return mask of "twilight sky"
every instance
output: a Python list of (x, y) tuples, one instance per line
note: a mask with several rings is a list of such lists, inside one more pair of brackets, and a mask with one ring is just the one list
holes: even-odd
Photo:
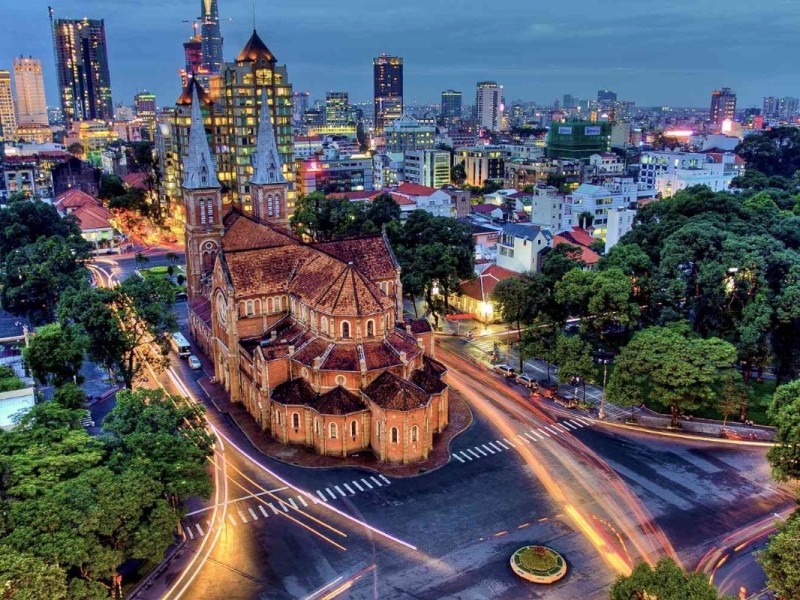
[[(559, 2), (536, 0), (458, 0), (256, 0), (256, 24), (260, 34), (280, 62), (287, 64), (293, 89), (310, 91), (315, 99), (331, 89), (348, 91), (353, 101), (371, 99), (371, 57), (385, 51), (405, 58), (405, 97), (412, 102), (438, 102), (440, 91), (451, 87), (464, 91), (465, 103), (471, 103), (477, 80), (493, 79), (505, 86), (507, 100), (523, 99), (546, 103), (566, 93), (592, 98), (600, 88), (608, 88), (639, 105), (707, 106), (712, 88), (729, 85), (739, 94), (739, 106), (760, 105), (763, 95), (800, 95), (800, 3), (795, 0), (578, 0)], [(51, 0), (58, 18), (105, 18), (114, 103), (131, 103), (134, 93), (145, 88), (157, 93), (159, 105), (171, 104), (181, 91), (177, 71), (183, 65), (182, 43), (190, 34), (190, 24), (181, 21), (197, 18), (201, 0)], [(54, 67), (46, 0), (3, 0), (0, 12), (0, 69), (10, 69), (14, 55), (29, 54), (43, 59), (49, 105), (56, 102)], [(219, 0), (226, 60), (232, 60), (249, 37), (253, 21), (251, 0)]]

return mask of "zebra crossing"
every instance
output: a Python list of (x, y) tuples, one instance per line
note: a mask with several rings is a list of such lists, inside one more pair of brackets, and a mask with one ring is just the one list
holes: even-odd
[(453, 457), (462, 464), (514, 449), (519, 445), (532, 444), (544, 441), (566, 433), (570, 433), (584, 427), (590, 426), (594, 423), (593, 419), (586, 417), (575, 417), (574, 419), (566, 420), (520, 432), (512, 439), (504, 438), (485, 443), (463, 450), (451, 453)]
[[(188, 540), (203, 537), (218, 527), (228, 525), (237, 527), (293, 511), (303, 510), (314, 504), (332, 503), (347, 497), (389, 486), (392, 481), (381, 474), (373, 476), (368, 476), (343, 483), (334, 484), (308, 493), (308, 495), (299, 494), (288, 497), (278, 497), (273, 494), (266, 498), (267, 493), (262, 493), (229, 502), (226, 521), (219, 520), (215, 523), (210, 520), (182, 524)], [(243, 500), (259, 498), (254, 505), (245, 505)]]

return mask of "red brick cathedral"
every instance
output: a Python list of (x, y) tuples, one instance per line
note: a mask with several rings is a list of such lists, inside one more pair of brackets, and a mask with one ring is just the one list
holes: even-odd
[(320, 454), (339, 456), (370, 450), (382, 461), (402, 464), (425, 460), (432, 448), (434, 436), (448, 425), (448, 390), (445, 367), (434, 359), (433, 333), (426, 322), (403, 322), (400, 269), (386, 238), (380, 235), (323, 243), (305, 243), (288, 231), (287, 184), (282, 171), (266, 96), (262, 94), (256, 153), (251, 183), (252, 215), (234, 206), (224, 213), (214, 157), (210, 151), (195, 89), (188, 154), (184, 166), (183, 197), (187, 213), (186, 238), (190, 328), (194, 338), (214, 363), (216, 381), (225, 387), (233, 402), (241, 402), (266, 433), (283, 443), (310, 447)]

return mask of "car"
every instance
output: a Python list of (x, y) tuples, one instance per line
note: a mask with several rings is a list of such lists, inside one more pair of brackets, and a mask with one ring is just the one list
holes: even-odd
[(525, 373), (520, 373), (522, 374), (517, 375), (515, 379), (516, 383), (520, 384), (532, 390), (537, 390), (539, 386), (537, 382), (533, 376)]
[(175, 295), (175, 301), (178, 302), (184, 301), (188, 300), (188, 294), (185, 292), (177, 292)]
[(200, 360), (194, 355), (190, 355), (188, 358), (188, 363), (191, 369), (195, 370), (199, 370), (202, 366)]
[(493, 370), (497, 373), (502, 375), (507, 378), (514, 377), (516, 373), (514, 368), (506, 364), (498, 364), (493, 366)]

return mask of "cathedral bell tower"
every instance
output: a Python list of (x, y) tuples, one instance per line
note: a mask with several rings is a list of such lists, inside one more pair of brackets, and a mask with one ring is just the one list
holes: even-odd
[(186, 213), (185, 239), (186, 249), (187, 289), (190, 300), (203, 294), (203, 278), (211, 272), (217, 254), (220, 250), (223, 233), (221, 187), (217, 177), (216, 161), (211, 153), (206, 136), (197, 88), (193, 86), (192, 106), (188, 153), (184, 161), (183, 200)]
[(256, 151), (253, 162), (254, 172), (250, 182), (253, 216), (261, 221), (278, 225), (288, 228), (289, 218), (287, 207), (288, 184), (283, 174), (273, 126), (266, 88), (263, 88), (262, 93)]

